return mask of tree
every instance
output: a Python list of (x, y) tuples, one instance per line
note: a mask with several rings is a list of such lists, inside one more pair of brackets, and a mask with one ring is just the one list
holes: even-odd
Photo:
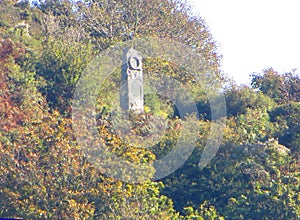
[(300, 147), (299, 142), (300, 144), (299, 140), (300, 126), (299, 128), (300, 119), (299, 114), (300, 116), (300, 104), (295, 102), (290, 102), (290, 103), (282, 105), (280, 105), (276, 108), (270, 113), (271, 117), (271, 120), (278, 124), (278, 125), (281, 129), (276, 133), (276, 137), (279, 138), (280, 143), (283, 144), (288, 147), (294, 152), (299, 152)]
[[(67, 218), (78, 219), (103, 218), (116, 219), (128, 216), (136, 219), (142, 216), (153, 219), (170, 217), (179, 218), (179, 214), (172, 208), (172, 202), (164, 196), (159, 195), (159, 189), (163, 186), (159, 183), (148, 182), (143, 184), (131, 184), (105, 177), (94, 165), (89, 163), (85, 156), (81, 153), (80, 148), (76, 143), (72, 128), (72, 121), (61, 116), (58, 111), (48, 111), (46, 100), (38, 91), (34, 72), (30, 72), (15, 63), (15, 59), (24, 54), (15, 54), (16, 44), (10, 40), (6, 40), (4, 44), (8, 44), (5, 56), (1, 60), (1, 67), (0, 84), (2, 89), (0, 95), (1, 116), (0, 139), (0, 198), (0, 217), (14, 217), (51, 219), (56, 218), (63, 219)], [(127, 148), (120, 141), (112, 138), (113, 150), (120, 152), (121, 156), (126, 157), (130, 160), (138, 162), (143, 159), (143, 155), (146, 151)], [(106, 132), (107, 137), (113, 135)]]
[[(32, 7), (26, 1), (17, 6), (4, 2), (0, 2), (1, 10), (8, 6), (16, 14), (25, 9), (28, 16), (24, 17), (18, 15), (15, 20), (9, 21), (9, 13), (2, 14), (4, 23), (1, 27), (5, 34), (12, 38), (1, 41), (1, 72), (0, 83), (2, 87), (0, 99), (1, 103), (0, 161), (0, 197), (5, 199), (0, 201), (1, 208), (0, 213), (1, 217), (48, 218), (67, 218), (80, 219), (99, 218), (116, 219), (125, 218), (178, 219), (183, 218), (173, 208), (172, 201), (167, 197), (159, 194), (163, 184), (150, 181), (142, 184), (131, 184), (112, 179), (103, 175), (94, 165), (89, 163), (77, 144), (71, 127), (72, 122), (69, 118), (70, 104), (74, 87), (82, 71), (94, 53), (93, 49), (102, 50), (121, 39), (119, 29), (113, 30), (113, 36), (100, 36), (90, 31), (82, 13), (85, 10), (95, 10), (95, 18), (99, 19), (96, 8), (103, 10), (100, 5), (80, 4), (72, 4), (66, 1), (44, 1)], [(107, 126), (102, 126), (103, 119), (99, 124), (99, 132), (103, 132), (103, 138), (111, 148), (113, 152), (133, 163), (151, 166), (151, 162), (155, 157), (151, 151), (139, 148), (133, 144), (127, 145), (109, 130)], [(217, 57), (214, 51), (214, 45), (200, 20), (189, 23), (188, 15), (183, 11), (178, 10), (174, 17), (175, 4), (166, 1), (159, 6), (166, 6), (165, 11), (157, 9), (153, 10), (160, 18), (160, 23), (167, 27), (166, 18), (172, 19), (179, 29), (178, 19), (182, 19), (185, 24), (191, 24), (198, 28), (207, 40), (201, 47), (207, 49), (208, 59), (217, 66)], [(110, 17), (113, 11), (117, 17), (117, 11), (121, 4), (128, 4), (120, 1), (118, 7), (108, 1), (104, 15), (113, 26), (115, 17)], [(29, 28), (29, 36), (14, 31), (13, 26), (24, 19), (27, 24), (34, 24), (34, 29)], [(150, 24), (151, 35), (159, 34), (163, 36), (161, 26), (156, 26), (155, 22), (147, 19), (154, 18), (145, 16), (143, 22), (147, 22), (143, 32), (148, 32), (146, 26)], [(181, 34), (177, 34), (183, 43), (188, 41)], [(199, 33), (195, 33), (195, 39), (187, 42), (194, 43)], [(155, 108), (149, 99), (149, 107)], [(76, 30), (80, 30), (80, 35), (75, 35)], [(134, 16), (129, 13), (133, 22)], [(194, 30), (187, 25), (186, 29)], [(148, 1), (147, 8), (152, 5)], [(149, 180), (153, 173), (149, 172)], [(126, 9), (131, 10), (131, 4)], [(78, 10), (72, 8), (78, 6)], [(157, 0), (156, 5), (160, 4)]]
[[(151, 1), (122, 0), (115, 2), (107, 1), (103, 2), (99, 1), (91, 1), (72, 3), (65, 1), (54, 2), (50, 1), (41, 2), (38, 8), (41, 8), (45, 18), (42, 24), (44, 28), (45, 48), (41, 58), (37, 63), (37, 74), (45, 78), (47, 84), (41, 88), (42, 93), (46, 95), (49, 102), (52, 108), (67, 112), (66, 115), (69, 116), (69, 104), (73, 94), (75, 85), (81, 73), (95, 54), (102, 51), (119, 42), (126, 41), (136, 38), (149, 37), (154, 37), (169, 38), (194, 48), (195, 52), (202, 54), (204, 63), (203, 67), (212, 71), (215, 75), (213, 80), (220, 80), (222, 77), (219, 70), (219, 58), (216, 52), (216, 46), (202, 19), (194, 17), (190, 17), (188, 9), (184, 3), (174, 1)], [(180, 77), (187, 75), (178, 70), (176, 74)], [(52, 4), (58, 4), (60, 7), (51, 7)], [(191, 79), (188, 83), (192, 85)]]
[(283, 75), (281, 75), (277, 72), (276, 72), (272, 68), (264, 70), (264, 71), (262, 75), (257, 74), (253, 74), (252, 77), (252, 81), (251, 83), (252, 87), (258, 89), (273, 99), (277, 102), (283, 104), (283, 103), (287, 103), (289, 101), (299, 101), (300, 88), (299, 85), (300, 81), (299, 76), (296, 75), (295, 72), (290, 73), (286, 73)]
[[(272, 69), (265, 70), (262, 75), (254, 73), (251, 87), (232, 87), (224, 89), (229, 116), (224, 131), (224, 137), (217, 154), (207, 166), (200, 169), (198, 163), (213, 125), (211, 117), (207, 90), (198, 85), (200, 79), (216, 90), (215, 85), (224, 80), (219, 68), (219, 56), (216, 52), (216, 45), (202, 18), (191, 16), (189, 8), (185, 1), (154, 0), (82, 1), (50, 0), (33, 2), (8, 0), (0, 2), (0, 175), (0, 217), (20, 217), (32, 219), (124, 219), (295, 219), (300, 216), (299, 191), (300, 180), (299, 171), (299, 123), (299, 78), (295, 72), (280, 74)], [(116, 69), (103, 84), (97, 96), (95, 106), (84, 106), (84, 111), (95, 110), (96, 115), (83, 119), (92, 120), (96, 118), (95, 133), (106, 146), (107, 156), (115, 155), (117, 159), (97, 157), (92, 161), (87, 152), (96, 152), (98, 144), (92, 143), (85, 150), (80, 138), (88, 142), (90, 137), (85, 135), (90, 128), (83, 120), (79, 122), (80, 132), (73, 132), (77, 117), (71, 118), (71, 103), (76, 84), (85, 68), (95, 55), (120, 42), (149, 37), (170, 38), (187, 46), (203, 59), (201, 64), (202, 72), (192, 74), (189, 67), (158, 58), (143, 58), (144, 77), (150, 77), (159, 91), (159, 86), (166, 87), (166, 93), (148, 93), (145, 97), (145, 112), (139, 115), (129, 114), (131, 128), (122, 133), (123, 122), (119, 109), (115, 109), (120, 82), (120, 69)], [(188, 150), (191, 134), (182, 132), (184, 128), (183, 120), (171, 99), (173, 89), (178, 85), (186, 87), (199, 110), (200, 118), (186, 117), (187, 124), (196, 125), (198, 133), (194, 134), (198, 140), (193, 153), (178, 170), (160, 181), (151, 181), (158, 172), (153, 165), (154, 160), (159, 160), (176, 148), (179, 140), (187, 144), (183, 147)], [(170, 84), (160, 76), (173, 77), (179, 84)], [(116, 129), (112, 116), (119, 123)], [(137, 183), (129, 183), (133, 176)], [(156, 133), (147, 137), (156, 128)], [(118, 166), (122, 160), (124, 166)], [(91, 83), (99, 84), (96, 80)]]
[(265, 95), (261, 92), (256, 92), (252, 89), (248, 87), (234, 87), (225, 91), (225, 94), (227, 110), (228, 116), (237, 116), (241, 114), (245, 114), (248, 109), (258, 109), (268, 111), (275, 107), (275, 102), (269, 97)]

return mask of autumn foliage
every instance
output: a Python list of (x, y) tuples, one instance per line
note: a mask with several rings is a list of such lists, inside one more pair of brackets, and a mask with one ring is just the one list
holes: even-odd
[[(205, 23), (201, 18), (191, 16), (188, 5), (183, 1), (153, 0), (149, 1), (131, 0), (105, 1), (18, 1), (0, 1), (0, 217), (9, 218), (20, 217), (26, 219), (298, 219), (300, 215), (300, 115), (300, 79), (296, 72), (281, 74), (272, 69), (266, 69), (260, 74), (252, 74), (252, 86), (238, 86), (228, 81), (220, 69), (216, 45)], [(165, 37), (183, 43), (204, 57), (204, 67), (214, 73), (212, 82), (223, 82), (228, 116), (224, 128), (224, 137), (217, 155), (206, 167), (200, 169), (198, 164), (212, 125), (211, 111), (205, 90), (195, 84), (196, 77), (174, 63), (159, 59), (144, 59), (144, 74), (158, 81), (160, 75), (170, 76), (175, 78), (190, 91), (199, 111), (196, 120), (198, 142), (192, 154), (178, 170), (160, 180), (152, 181), (156, 171), (152, 163), (174, 149), (179, 138), (183, 128), (182, 121), (173, 103), (165, 97), (155, 94), (146, 94), (145, 99), (145, 112), (139, 116), (131, 115), (132, 128), (122, 140), (114, 129), (111, 119), (113, 112), (113, 97), (117, 90), (118, 81), (116, 77), (109, 82), (103, 83), (103, 90), (99, 94), (95, 108), (97, 130), (110, 152), (132, 165), (145, 168), (147, 175), (139, 184), (122, 181), (106, 174), (119, 161), (106, 161), (111, 165), (100, 169), (88, 160), (79, 143), (73, 128), (72, 109), (73, 94), (77, 83), (86, 66), (99, 53), (119, 42), (131, 40), (136, 37)], [(147, 139), (146, 146), (141, 146), (138, 140), (143, 139), (159, 123), (167, 127), (159, 140)], [(128, 166), (114, 171), (129, 176)], [(82, 135), (87, 128), (82, 125)]]

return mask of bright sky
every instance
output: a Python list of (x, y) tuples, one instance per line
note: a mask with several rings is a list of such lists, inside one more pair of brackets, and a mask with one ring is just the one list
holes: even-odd
[(233, 77), (236, 82), (241, 83), (249, 83), (249, 74), (254, 72), (261, 73), (263, 69), (271, 67), (281, 73), (290, 71), (296, 68), (300, 72), (300, 0), (204, 0), (187, 0), (193, 5), (194, 11), (205, 20), (214, 38), (217, 42), (219, 46), (219, 53), (223, 56), (222, 63), (222, 70), (229, 75)]

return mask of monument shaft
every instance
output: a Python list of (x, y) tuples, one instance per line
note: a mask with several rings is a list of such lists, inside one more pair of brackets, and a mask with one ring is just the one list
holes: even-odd
[(124, 64), (122, 68), (122, 84), (121, 105), (122, 109), (134, 112), (140, 113), (144, 111), (144, 100), (143, 81), (142, 58), (141, 54), (137, 51), (131, 48), (126, 50), (124, 54)]

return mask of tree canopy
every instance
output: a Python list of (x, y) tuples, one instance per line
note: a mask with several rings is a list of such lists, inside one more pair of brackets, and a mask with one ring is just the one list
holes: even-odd
[[(217, 52), (217, 46), (204, 20), (200, 17), (193, 17), (186, 1), (174, 0), (151, 0), (79, 1), (57, 0), (29, 1), (6, 0), (0, 2), (0, 203), (0, 218), (49, 219), (192, 219), (298, 219), (300, 215), (300, 126), (300, 79), (296, 71), (280, 74), (271, 68), (252, 75), (252, 86), (224, 86), (220, 89), (215, 86), (219, 83), (229, 85), (220, 67), (220, 56)], [(109, 166), (98, 168), (83, 152), (74, 131), (74, 119), (72, 115), (72, 104), (76, 87), (85, 70), (96, 56), (121, 42), (130, 42), (135, 39), (150, 37), (173, 40), (185, 46), (197, 56), (201, 57), (203, 71), (197, 77), (187, 67), (158, 58), (143, 58), (143, 69), (145, 77), (152, 77), (154, 82), (161, 81), (162, 76), (172, 77), (190, 93), (198, 111), (196, 120), (190, 115), (187, 120), (197, 128), (195, 148), (184, 164), (171, 174), (161, 179), (153, 180), (156, 174), (154, 162), (176, 149), (179, 141), (190, 143), (191, 133), (185, 132), (184, 118), (179, 115), (177, 106), (165, 95), (149, 93), (144, 96), (145, 112), (138, 115), (130, 114), (131, 130), (122, 138), (114, 127), (113, 115), (118, 120), (120, 116), (113, 108), (120, 81), (120, 69), (113, 70), (110, 78), (103, 82), (95, 106), (85, 106), (85, 111), (95, 107), (96, 131), (111, 153), (117, 155), (118, 160), (107, 161)], [(221, 93), (225, 96), (227, 116), (225, 126), (221, 128), (224, 135), (216, 155), (207, 166), (200, 168), (199, 161), (212, 135), (211, 131), (216, 122), (213, 117), (212, 100), (220, 100)], [(143, 181), (134, 183), (125, 181), (105, 175), (107, 169), (129, 176), (134, 172), (125, 167), (114, 170), (119, 160), (125, 160), (130, 165), (142, 167), (148, 171)], [(144, 138), (158, 126), (166, 127), (156, 132), (161, 138)], [(199, 79), (208, 82), (208, 88), (199, 86)], [(214, 94), (209, 94), (209, 87), (218, 91)], [(82, 125), (82, 135), (87, 128)], [(142, 146), (138, 140), (146, 140)], [(177, 94), (182, 97), (187, 94)]]

